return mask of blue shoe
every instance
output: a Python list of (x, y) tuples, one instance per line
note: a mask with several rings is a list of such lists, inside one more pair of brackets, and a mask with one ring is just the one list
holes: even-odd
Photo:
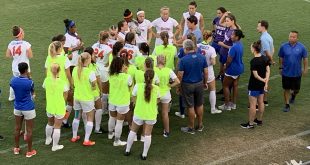
[(289, 112), (290, 111), (290, 107), (284, 107), (283, 110), (283, 112)]

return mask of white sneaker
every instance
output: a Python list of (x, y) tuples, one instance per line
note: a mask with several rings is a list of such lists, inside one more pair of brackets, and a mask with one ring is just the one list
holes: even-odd
[(140, 141), (143, 142), (145, 141), (145, 137), (143, 136), (142, 135)]
[(55, 151), (63, 149), (65, 147), (62, 145), (57, 145), (52, 147), (52, 151)]
[(112, 134), (108, 133), (108, 138), (109, 140), (113, 139), (113, 138), (115, 134), (114, 131)]
[(230, 101), (229, 106), (230, 106), (232, 110), (236, 110), (236, 104), (235, 104), (231, 102)]
[(175, 112), (175, 115), (181, 118), (185, 118), (185, 117), (184, 113), (182, 116), (180, 112)]
[(16, 98), (10, 97), (9, 96), (8, 101), (14, 101), (15, 99)]
[(223, 110), (231, 111), (231, 107), (228, 105), (226, 105), (225, 103), (222, 105), (218, 106), (218, 109)]
[(222, 111), (217, 109), (213, 109), (212, 111), (211, 109), (211, 114), (217, 114), (222, 113)]
[(120, 140), (119, 139), (116, 143), (114, 140), (113, 145), (114, 146), (124, 146), (128, 143), (126, 142), (124, 142)]
[(310, 146), (305, 147), (310, 150)]
[(52, 138), (46, 138), (45, 145), (50, 145), (52, 141)]

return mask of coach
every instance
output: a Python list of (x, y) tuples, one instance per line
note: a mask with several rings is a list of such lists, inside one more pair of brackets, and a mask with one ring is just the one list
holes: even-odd
[(192, 134), (194, 134), (195, 113), (197, 115), (198, 123), (197, 131), (203, 131), (203, 122), (202, 124), (203, 113), (204, 93), (204, 89), (207, 85), (208, 75), (207, 64), (205, 56), (195, 52), (195, 48), (196, 46), (192, 40), (186, 39), (183, 44), (184, 51), (186, 55), (180, 60), (179, 64), (178, 77), (181, 81), (181, 92), (184, 99), (185, 107), (187, 108), (189, 120), (188, 127), (181, 127), (181, 131)]
[[(293, 104), (295, 100), (295, 98), (298, 93), (300, 89), (301, 80), (301, 76), (306, 74), (308, 71), (308, 56), (307, 51), (305, 47), (302, 43), (298, 42), (298, 32), (296, 31), (291, 31), (289, 34), (289, 41), (281, 45), (278, 55), (279, 57), (280, 72), (282, 76), (282, 85), (284, 90), (284, 94), (285, 106), (283, 109), (284, 113), (290, 111), (290, 103)], [(303, 71), (302, 68), (301, 64), (303, 60)]]

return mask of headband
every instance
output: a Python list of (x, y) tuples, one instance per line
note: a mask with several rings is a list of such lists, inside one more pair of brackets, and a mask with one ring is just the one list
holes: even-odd
[(138, 11), (137, 14), (138, 15), (143, 14), (141, 13), (145, 13), (145, 12), (141, 10), (142, 11)]
[(24, 30), (21, 28), (19, 28), (20, 31), (18, 35), (14, 36), (17, 38), (19, 38), (23, 33), (24, 35)]
[(130, 15), (126, 16), (123, 17), (126, 19), (132, 17), (132, 16), (133, 15), (131, 11)]

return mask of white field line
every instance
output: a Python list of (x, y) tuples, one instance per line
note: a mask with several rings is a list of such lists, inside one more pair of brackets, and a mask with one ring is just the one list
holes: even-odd
[(310, 4), (310, 0), (304, 0), (305, 2), (309, 2)]
[(244, 152), (237, 153), (233, 155), (222, 158), (221, 158), (210, 163), (207, 163), (207, 165), (213, 165), (222, 164), (229, 161), (237, 159), (241, 157), (242, 157), (256, 153), (270, 147), (270, 146), (279, 145), (282, 143), (292, 140), (294, 140), (298, 138), (303, 136), (308, 135), (310, 134), (310, 130), (306, 130), (308, 131), (301, 132), (297, 134), (285, 137), (279, 139), (273, 140), (267, 143), (265, 143), (260, 147), (253, 149), (244, 151)]

